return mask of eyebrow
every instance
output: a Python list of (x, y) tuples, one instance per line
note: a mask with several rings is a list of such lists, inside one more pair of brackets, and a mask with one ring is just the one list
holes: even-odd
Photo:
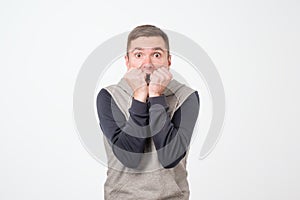
[[(154, 47), (150, 49), (154, 50), (158, 50), (163, 51), (168, 49), (163, 49), (160, 47)], [(131, 52), (137, 50), (143, 50), (146, 48), (138, 47), (133, 48), (135, 49), (130, 50)]]

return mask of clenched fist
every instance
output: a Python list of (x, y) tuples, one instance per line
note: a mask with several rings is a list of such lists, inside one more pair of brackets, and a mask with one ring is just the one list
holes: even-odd
[(146, 76), (146, 74), (140, 69), (133, 68), (133, 69), (128, 70), (124, 77), (128, 84), (130, 86), (134, 93), (133, 92), (134, 99), (138, 100), (145, 103), (148, 95), (148, 89), (147, 84), (145, 80)]
[(166, 87), (172, 79), (173, 77), (168, 68), (163, 66), (164, 67), (161, 67), (156, 70), (154, 70), (152, 74), (151, 73), (149, 88), (149, 97), (151, 97), (160, 96), (164, 91)]

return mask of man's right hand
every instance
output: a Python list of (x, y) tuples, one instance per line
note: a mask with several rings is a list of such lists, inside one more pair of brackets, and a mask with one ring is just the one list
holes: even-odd
[(145, 82), (146, 74), (140, 69), (131, 69), (127, 71), (127, 72), (124, 76), (124, 77), (128, 84), (130, 86), (134, 93), (133, 94), (134, 99), (135, 99), (142, 102), (146, 102), (146, 101), (148, 94), (148, 89), (146, 81)]

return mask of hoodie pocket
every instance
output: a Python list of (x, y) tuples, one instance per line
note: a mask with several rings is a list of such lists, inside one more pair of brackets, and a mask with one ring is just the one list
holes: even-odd
[(118, 184), (117, 187), (111, 193), (109, 200), (120, 200), (118, 199), (127, 200), (134, 200), (138, 199), (143, 200), (156, 200), (160, 199), (167, 200), (179, 200), (183, 199), (183, 193), (172, 176), (166, 169), (166, 171), (162, 170), (163, 171), (148, 173), (144, 173), (126, 174), (127, 178), (126, 177), (126, 182), (122, 184)]

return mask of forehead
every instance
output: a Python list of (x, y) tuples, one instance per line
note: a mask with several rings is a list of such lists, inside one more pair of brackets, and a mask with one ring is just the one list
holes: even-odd
[(131, 41), (129, 49), (141, 48), (146, 47), (160, 47), (161, 49), (165, 49), (166, 47), (165, 43), (162, 37), (156, 36), (154, 37), (140, 37), (136, 39)]

